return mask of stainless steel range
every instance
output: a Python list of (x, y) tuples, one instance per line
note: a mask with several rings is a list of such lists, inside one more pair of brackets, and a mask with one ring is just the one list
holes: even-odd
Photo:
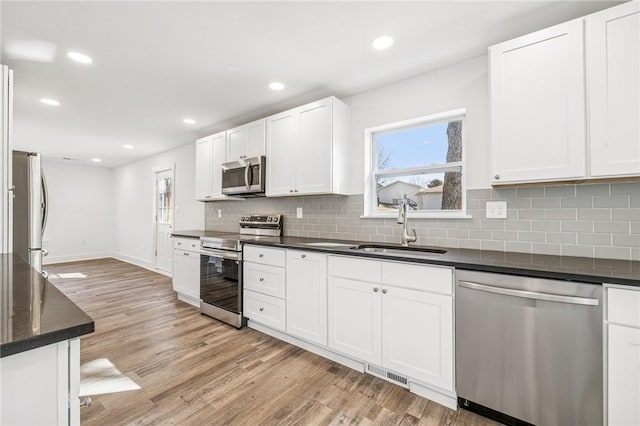
[(265, 240), (278, 240), (282, 232), (283, 219), (282, 215), (251, 215), (241, 217), (239, 233), (220, 232), (216, 233), (208, 232), (208, 237), (201, 237), (200, 300), (200, 307), (201, 313), (225, 322), (237, 328), (241, 328), (244, 324), (242, 313), (242, 243), (246, 241)]

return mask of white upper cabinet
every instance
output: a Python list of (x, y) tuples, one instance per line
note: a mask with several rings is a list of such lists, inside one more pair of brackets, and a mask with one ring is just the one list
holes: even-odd
[(640, 176), (640, 7), (639, 2), (630, 2), (490, 47), (492, 185), (578, 180)]
[(333, 96), (266, 118), (267, 169), (266, 196), (280, 196), (316, 194), (344, 193), (346, 189), (347, 166), (348, 106)]
[(265, 155), (265, 119), (261, 119), (226, 131), (226, 162), (239, 161), (247, 158), (251, 158)]
[(586, 173), (585, 96), (583, 19), (578, 19), (490, 47), (491, 141), (492, 146), (493, 184), (508, 183), (565, 180), (585, 177)]
[(196, 193), (196, 199), (203, 201), (226, 199), (227, 197), (221, 193), (221, 189), (222, 169), (221, 164), (225, 162), (226, 144), (225, 132), (222, 132), (196, 140), (196, 160), (195, 169), (196, 177), (195, 181)]
[(640, 2), (629, 2), (586, 17), (588, 90), (589, 94), (589, 118), (590, 176), (597, 177), (636, 175), (640, 172)]

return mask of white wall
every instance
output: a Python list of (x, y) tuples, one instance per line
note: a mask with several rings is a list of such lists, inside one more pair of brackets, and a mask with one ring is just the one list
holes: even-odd
[(465, 133), (467, 168), (467, 189), (490, 187), (491, 160), (490, 156), (489, 127), (488, 69), (487, 55), (387, 85), (343, 99), (351, 107), (350, 186), (350, 192), (359, 194), (363, 193), (364, 159), (364, 130), (370, 127), (461, 108), (466, 108)]
[(114, 195), (117, 201), (115, 208), (115, 241), (113, 250), (115, 257), (153, 269), (154, 257), (154, 169), (170, 167), (175, 164), (175, 211), (174, 230), (204, 229), (204, 203), (195, 201), (195, 142), (136, 162), (114, 168)]
[(112, 171), (108, 169), (64, 163), (43, 159), (42, 167), (46, 177), (49, 197), (48, 206), (48, 219), (43, 239), (43, 247), (49, 250), (49, 255), (43, 259), (45, 263), (50, 263), (106, 257), (112, 252), (114, 227), (113, 214), (115, 206), (113, 192)]

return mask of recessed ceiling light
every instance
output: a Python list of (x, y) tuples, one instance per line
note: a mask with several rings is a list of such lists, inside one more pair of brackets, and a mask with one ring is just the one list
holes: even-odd
[(286, 87), (285, 86), (283, 83), (279, 82), (271, 82), (270, 84), (269, 82), (269, 87), (271, 90), (278, 91), (282, 90)]
[(92, 59), (88, 56), (78, 52), (71, 51), (67, 53), (67, 56), (71, 59), (77, 62), (84, 64), (90, 64), (92, 63)]
[(134, 149), (134, 146), (129, 144), (126, 144), (122, 146), (126, 149)]
[(372, 47), (377, 50), (384, 50), (392, 46), (394, 42), (393, 38), (389, 36), (379, 36), (372, 41)]
[(102, 161), (100, 158), (92, 158), (91, 162), (92, 161), (98, 163)]
[(185, 124), (196, 124), (196, 120), (195, 120), (191, 118), (184, 118), (183, 121)]
[(40, 101), (41, 103), (52, 106), (59, 106), (60, 104), (60, 102), (56, 100), (48, 98), (41, 98)]

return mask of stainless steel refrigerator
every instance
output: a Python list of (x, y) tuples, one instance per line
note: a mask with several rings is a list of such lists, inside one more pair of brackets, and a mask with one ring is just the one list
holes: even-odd
[(13, 196), (13, 253), (26, 261), (35, 269), (42, 273), (42, 257), (48, 253), (42, 247), (42, 235), (46, 226), (47, 210), (47, 197), (46, 184), (41, 169), (40, 155), (36, 153), (17, 151), (13, 151), (12, 172)]

